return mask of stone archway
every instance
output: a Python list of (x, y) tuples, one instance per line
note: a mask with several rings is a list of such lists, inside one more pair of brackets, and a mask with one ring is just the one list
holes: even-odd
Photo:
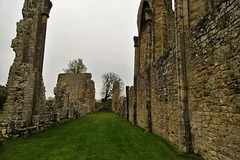
[(142, 4), (141, 2), (138, 18), (138, 25), (139, 35), (138, 39), (139, 43), (140, 44), (138, 48), (139, 50), (139, 72), (142, 73), (147, 65), (153, 60), (152, 43), (152, 10), (148, 1), (142, 1)]

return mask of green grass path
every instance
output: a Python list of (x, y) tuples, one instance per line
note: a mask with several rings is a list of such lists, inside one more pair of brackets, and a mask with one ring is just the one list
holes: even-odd
[(79, 119), (61, 125), (52, 129), (44, 131), (26, 138), (14, 139), (9, 139), (4, 141), (4, 147), (0, 148), (0, 159), (7, 160), (35, 160), (39, 159), (46, 160), (167, 160), (184, 159), (199, 160), (202, 158), (189, 154), (178, 153), (166, 142), (165, 142), (158, 136), (144, 132), (144, 130), (136, 126), (133, 126), (128, 122), (112, 113), (96, 113), (92, 114), (89, 114)]

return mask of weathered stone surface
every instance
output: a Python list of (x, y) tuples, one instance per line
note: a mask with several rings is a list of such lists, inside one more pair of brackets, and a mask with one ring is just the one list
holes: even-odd
[(120, 97), (119, 102), (119, 116), (120, 116), (127, 120), (127, 114), (128, 116), (127, 107), (127, 98), (125, 97)]
[(34, 0), (36, 1), (28, 0), (30, 1), (25, 1), (23, 11), (23, 18), (17, 25), (17, 37), (12, 42), (12, 47), (16, 54), (14, 62), (10, 69), (7, 85), (7, 90), (8, 94), (7, 101), (4, 107), (3, 120), (1, 123), (2, 137), (21, 137), (36, 133), (72, 119), (78, 118), (88, 113), (95, 111), (95, 90), (94, 83), (91, 79), (91, 74), (60, 74), (59, 77), (57, 86), (55, 89), (55, 103), (53, 107), (46, 107), (45, 89), (43, 83), (42, 74), (45, 40), (47, 20), (52, 4), (49, 0)]
[(76, 74), (64, 73), (66, 74), (59, 74), (58, 79), (57, 85), (54, 90), (55, 97), (54, 104), (54, 108), (57, 119), (59, 122), (65, 119), (74, 119), (83, 116), (88, 113), (96, 111), (95, 110), (95, 90), (94, 83), (91, 79), (92, 77), (90, 73)]
[[(240, 159), (240, 106), (240, 86), (240, 77), (240, 0), (181, 0), (175, 1), (175, 13), (172, 9), (171, 1), (155, 0), (142, 0), (140, 4), (137, 23), (139, 31), (138, 37), (134, 37), (135, 56), (134, 73), (134, 86), (126, 88), (127, 97), (119, 99), (119, 82), (114, 82), (112, 107), (114, 112), (145, 129), (149, 132), (154, 132), (179, 146), (179, 150), (199, 154), (206, 159)], [(91, 74), (80, 75), (64, 74), (59, 75), (58, 83), (55, 89), (56, 98), (55, 104), (51, 109), (45, 106), (45, 91), (42, 78), (42, 72), (45, 38), (47, 18), (52, 5), (49, 0), (37, 0), (35, 1), (26, 1), (23, 10), (23, 19), (17, 25), (17, 37), (13, 40), (12, 44), (16, 57), (10, 71), (7, 85), (8, 97), (4, 110), (2, 126), (2, 136), (7, 137), (16, 137), (29, 135), (81, 116), (94, 111), (94, 83), (91, 79)]]
[(132, 86), (128, 88), (127, 89), (127, 97), (128, 109), (127, 113), (128, 111), (128, 119), (131, 123), (132, 121), (132, 124), (136, 124), (136, 108), (135, 95), (135, 91), (133, 86)]
[[(38, 125), (42, 123), (42, 120), (45, 113), (48, 110), (45, 105), (45, 89), (43, 84), (42, 75), (42, 71), (44, 52), (47, 19), (49, 16), (49, 12), (52, 6), (51, 0), (37, 0), (35, 1), (25, 1), (23, 9), (23, 19), (17, 23), (17, 35), (15, 39), (13, 39), (11, 47), (12, 47), (16, 54), (14, 62), (10, 69), (9, 76), (7, 84), (7, 89), (8, 95), (6, 103), (4, 107), (3, 118), (4, 123), (3, 130), (3, 137), (18, 137), (23, 133), (29, 132), (27, 128), (31, 126), (36, 125), (36, 131), (40, 129)], [(21, 130), (25, 130), (23, 132), (19, 133)]]
[(119, 81), (115, 81), (113, 84), (112, 95), (112, 112), (117, 113), (121, 112), (120, 111), (119, 108), (120, 110), (120, 98), (119, 100), (120, 96), (120, 85)]
[(238, 0), (216, 0), (212, 1), (198, 0), (187, 0), (175, 1), (175, 17), (171, 5), (170, 1), (154, 0), (142, 0), (139, 8), (138, 19), (138, 25), (139, 33), (138, 37), (134, 37), (135, 56), (134, 75), (134, 86), (127, 90), (127, 99), (129, 119), (132, 123), (160, 135), (166, 139), (178, 145), (181, 151), (192, 152), (202, 155), (206, 159), (239, 159), (240, 142), (239, 105), (240, 59), (240, 7)]
[[(240, 8), (236, 1), (230, 0), (231, 1), (216, 4), (217, 11), (208, 13), (195, 25), (189, 31), (187, 36), (189, 40), (188, 45), (188, 49), (186, 57), (187, 76), (189, 82), (196, 81), (199, 85), (193, 85), (189, 83), (189, 93), (188, 98), (189, 104), (191, 129), (193, 148), (197, 148), (196, 153), (202, 154), (204, 158), (209, 159), (217, 158), (220, 159), (240, 159), (240, 127), (239, 123), (240, 115), (237, 113), (236, 108), (240, 103), (239, 95), (240, 67), (240, 42)], [(229, 132), (234, 128), (234, 134)]]

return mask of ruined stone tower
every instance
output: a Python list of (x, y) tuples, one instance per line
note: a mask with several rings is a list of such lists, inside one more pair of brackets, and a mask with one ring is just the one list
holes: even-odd
[[(9, 76), (7, 84), (7, 89), (8, 95), (6, 103), (4, 107), (3, 121), (5, 122), (5, 126), (3, 130), (3, 135), (7, 134), (10, 136), (16, 137), (21, 136), (17, 132), (24, 128), (32, 126), (38, 126), (42, 118), (40, 115), (44, 113), (46, 108), (45, 105), (45, 90), (42, 78), (43, 61), (44, 55), (45, 40), (47, 21), (52, 4), (49, 0), (26, 0), (22, 9), (23, 19), (17, 23), (17, 35), (15, 39), (13, 39), (11, 47), (12, 47), (16, 55), (14, 62), (10, 69)], [(22, 130), (22, 132), (26, 132), (26, 130)]]

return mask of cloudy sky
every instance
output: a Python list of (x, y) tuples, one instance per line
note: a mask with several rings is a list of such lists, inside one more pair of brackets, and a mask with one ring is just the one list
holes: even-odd
[[(87, 72), (92, 73), (93, 79), (95, 81), (96, 93), (96, 99), (102, 98), (99, 93), (102, 85), (101, 75), (104, 73), (113, 72), (120, 75), (126, 85), (133, 85), (133, 72), (134, 57), (133, 36), (137, 35), (137, 14), (140, 0), (56, 0), (52, 0), (53, 5), (48, 22), (46, 41), (44, 62), (43, 77), (46, 89), (46, 97), (54, 96), (53, 90), (56, 85), (58, 74), (63, 72), (70, 60), (80, 58), (82, 58), (84, 63), (88, 68)], [(16, 24), (22, 17), (21, 11), (23, 6), (24, 0), (0, 0), (0, 84), (5, 85), (7, 81), (9, 69), (14, 60), (15, 54), (10, 46), (12, 40), (16, 35)]]

